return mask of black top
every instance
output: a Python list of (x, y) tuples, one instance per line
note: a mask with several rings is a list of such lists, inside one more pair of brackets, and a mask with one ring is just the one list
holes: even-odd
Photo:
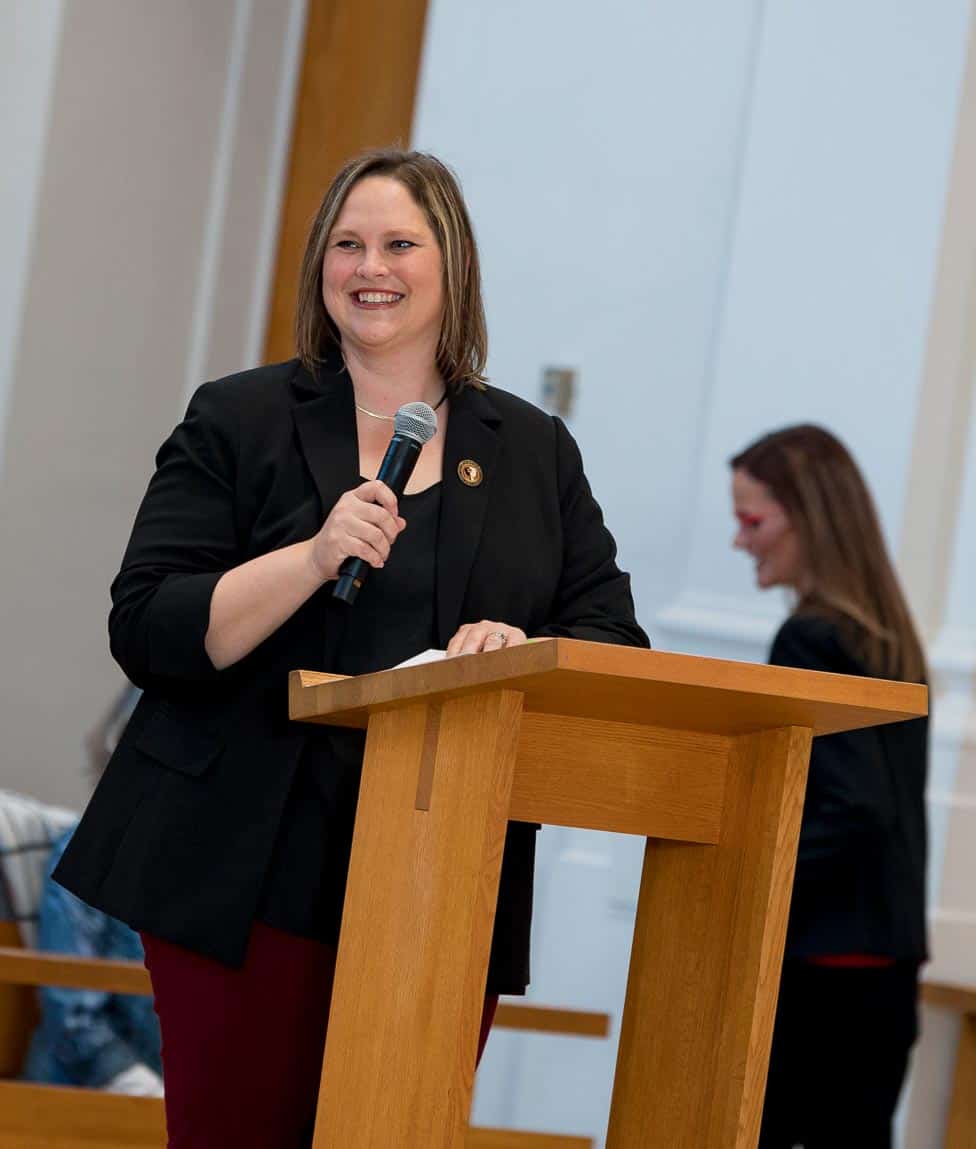
[(392, 667), (435, 644), (434, 604), (436, 571), (435, 566), (442, 484), (437, 483), (416, 494), (400, 496), (398, 509), (408, 525), (397, 539), (383, 568), (369, 572), (354, 606), (349, 609), (337, 653), (337, 674), (358, 675)]
[[(925, 801), (928, 718), (816, 737), (813, 742), (786, 945), (786, 957), (805, 958), (833, 955), (867, 954), (919, 962), (927, 957), (925, 910), (926, 834)], [(794, 615), (785, 622), (773, 641), (769, 659), (771, 664), (877, 678), (856, 656), (849, 637), (838, 623), (822, 617)]]
[[(337, 943), (350, 853), (364, 741), (363, 732), (336, 731), (326, 726), (312, 726), (299, 761), (278, 833), (257, 917), (269, 925), (292, 933), (332, 943)], [(346, 608), (341, 619), (342, 632), (337, 651), (336, 673), (355, 675), (389, 668), (434, 645), (435, 564), (441, 489), (440, 482), (415, 495), (401, 495), (398, 509), (408, 524), (395, 543), (383, 568), (370, 571), (354, 605)]]

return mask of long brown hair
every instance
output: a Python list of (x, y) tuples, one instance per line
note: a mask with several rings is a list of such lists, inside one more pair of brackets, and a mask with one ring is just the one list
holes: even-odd
[(438, 371), (450, 391), (455, 392), (467, 385), (483, 386), (486, 378), (487, 333), (481, 289), (479, 257), (472, 227), (457, 179), (448, 168), (431, 154), (390, 148), (368, 151), (347, 162), (326, 191), (311, 228), (302, 263), (296, 311), (295, 332), (297, 353), (304, 364), (312, 372), (340, 342), (339, 332), (325, 308), (322, 289), (323, 259), (328, 239), (351, 188), (368, 176), (384, 176), (401, 182), (424, 213), (438, 243), (442, 257), (445, 306), (436, 356)]
[(927, 680), (924, 653), (907, 604), (885, 546), (875, 505), (866, 483), (850, 452), (839, 439), (821, 427), (806, 424), (788, 427), (761, 437), (729, 461), (732, 469), (742, 469), (765, 486), (785, 510), (799, 538), (810, 580), (796, 604), (796, 612), (828, 616), (840, 622), (859, 658), (875, 675), (918, 682)]

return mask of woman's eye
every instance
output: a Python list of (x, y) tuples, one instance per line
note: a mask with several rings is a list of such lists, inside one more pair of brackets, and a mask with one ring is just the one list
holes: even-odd
[(356, 242), (350, 239), (344, 239), (336, 242), (334, 246), (342, 250), (352, 250), (357, 246)]
[(396, 250), (406, 250), (415, 246), (416, 246), (413, 242), (406, 240), (395, 240), (391, 242), (391, 247)]

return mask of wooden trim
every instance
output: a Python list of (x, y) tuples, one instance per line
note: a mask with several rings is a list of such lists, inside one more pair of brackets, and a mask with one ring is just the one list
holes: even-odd
[[(21, 1071), (31, 1036), (39, 1020), (37, 996), (32, 987), (6, 982), (0, 978), (0, 1079), (17, 1076)], [(21, 950), (20, 932), (15, 922), (9, 921), (0, 921), (0, 953), (5, 946)]]
[(415, 809), (426, 811), (430, 809), (431, 795), (433, 788), (437, 746), (439, 734), (442, 706), (436, 703), (427, 708), (427, 717), (422, 756), (420, 765), (415, 803)]
[(503, 1002), (498, 1005), (493, 1027), (555, 1034), (599, 1038), (608, 1038), (610, 1030), (610, 1015), (606, 1013), (556, 1008), (518, 1003)]
[(976, 1143), (976, 1016), (969, 1014), (963, 1016), (957, 1049), (952, 1092), (944, 1145), (944, 1149), (971, 1149)]
[(96, 1090), (6, 1082), (0, 1082), (0, 1141), (6, 1149), (16, 1146), (43, 1146), (55, 1149), (69, 1146), (90, 1149), (140, 1149), (144, 1146), (161, 1149), (165, 1141), (165, 1121), (162, 1100), (108, 1093)]
[[(13, 947), (0, 947), (0, 985), (43, 986), (53, 985), (115, 993), (150, 994), (152, 990), (148, 972), (140, 963), (120, 960), (92, 959), (55, 955)], [(504, 1002), (499, 1005), (494, 1025), (501, 1028), (603, 1038), (609, 1035), (610, 1015), (606, 1013), (558, 1008), (531, 1004)]]
[(926, 1005), (949, 1009), (964, 1015), (976, 1015), (976, 988), (947, 983), (929, 982), (922, 981), (921, 986), (921, 999)]
[(61, 986), (115, 993), (151, 994), (151, 986), (148, 972), (141, 963), (130, 961), (82, 958), (44, 953), (12, 947), (0, 947), (0, 984), (39, 986)]
[(464, 1142), (464, 1149), (593, 1149), (595, 1141), (588, 1137), (582, 1137), (532, 1132), (517, 1131), (506, 1129), (470, 1127), (467, 1131)]
[[(162, 1149), (166, 1137), (163, 1103), (160, 1099), (132, 1097), (93, 1090), (4, 1082), (0, 1082), (0, 1143), (5, 1149)], [(594, 1142), (591, 1138), (490, 1128), (471, 1127), (465, 1132), (464, 1149), (593, 1149)]]
[(293, 328), (298, 276), (309, 227), (326, 188), (345, 160), (368, 147), (409, 143), (426, 18), (427, 0), (309, 0), (303, 65), (297, 98), (287, 188), (284, 197), (264, 355), (266, 363), (289, 358), (294, 354)]

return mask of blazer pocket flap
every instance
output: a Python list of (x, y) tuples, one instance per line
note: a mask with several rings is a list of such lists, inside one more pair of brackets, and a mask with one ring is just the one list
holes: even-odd
[(213, 731), (194, 725), (164, 709), (159, 709), (150, 717), (134, 743), (135, 748), (158, 763), (187, 775), (198, 776), (204, 772), (217, 756), (222, 747), (222, 739)]

